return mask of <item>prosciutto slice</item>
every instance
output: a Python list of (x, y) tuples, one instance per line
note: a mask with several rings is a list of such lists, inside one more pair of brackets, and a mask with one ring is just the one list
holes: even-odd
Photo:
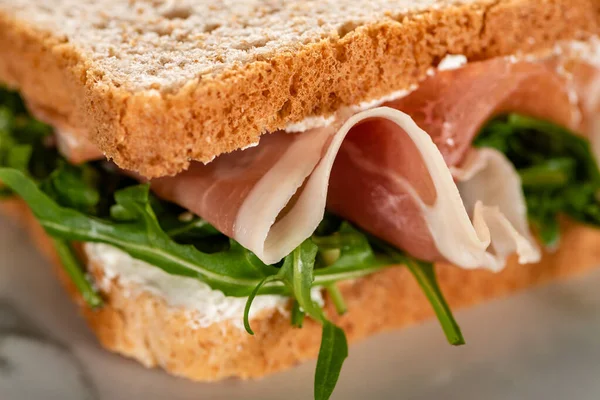
[(591, 62), (584, 62), (572, 60), (563, 60), (559, 66), (567, 76), (574, 96), (580, 106), (582, 119), (581, 120), (581, 131), (589, 137), (597, 161), (600, 161), (600, 38), (598, 44), (598, 58), (593, 65)]
[(54, 111), (31, 102), (27, 104), (28, 110), (39, 120), (45, 123), (53, 126), (56, 139), (56, 145), (61, 154), (67, 158), (72, 164), (79, 164), (87, 161), (101, 159), (104, 157), (101, 151), (92, 143), (89, 140), (83, 131), (74, 129), (66, 122), (66, 118)]
[(574, 129), (581, 124), (579, 109), (573, 102), (564, 78), (547, 64), (496, 59), (490, 61), (470, 64), (463, 68), (441, 72), (423, 82), (416, 91), (403, 98), (352, 116), (340, 115), (335, 125), (312, 129), (300, 134), (280, 133), (264, 136), (259, 146), (220, 157), (208, 165), (193, 164), (189, 170), (175, 177), (160, 178), (152, 181), (153, 190), (160, 196), (179, 204), (206, 219), (224, 233), (234, 238), (266, 263), (276, 263), (313, 233), (327, 208), (415, 256), (429, 261), (447, 260), (465, 268), (485, 267), (495, 271), (501, 269), (508, 254), (516, 252), (521, 263), (538, 261), (540, 255), (527, 228), (525, 207), (518, 176), (508, 161), (498, 152), (471, 150), (471, 143), (481, 126), (494, 115), (514, 111), (549, 120)]
[[(358, 223), (369, 231), (425, 260), (447, 260), (466, 268), (484, 267), (497, 271), (504, 266), (506, 256), (516, 251), (523, 263), (538, 261), (540, 255), (528, 231), (525, 206), (518, 176), (510, 163), (499, 153), (492, 151), (474, 151), (472, 155), (475, 161), (469, 161), (463, 168), (454, 170), (460, 183), (458, 187), (440, 152), (427, 133), (419, 128), (409, 116), (392, 108), (383, 107), (366, 113), (365, 118), (380, 117), (376, 120), (368, 119), (363, 124), (357, 125), (347, 137), (338, 154), (331, 177), (328, 207), (339, 214), (349, 218), (353, 210), (360, 208), (368, 217)], [(492, 191), (507, 193), (502, 200), (486, 196)], [(388, 169), (381, 168), (382, 159)], [(460, 189), (465, 192), (466, 202)], [(502, 214), (508, 210), (509, 217)]]
[(462, 166), (452, 168), (451, 171), (455, 179), (465, 207), (469, 212), (475, 227), (484, 226), (489, 228), (489, 234), (497, 240), (491, 242), (496, 265), (500, 266), (505, 258), (514, 253), (519, 254), (519, 263), (525, 263), (539, 261), (541, 254), (536, 246), (528, 227), (526, 202), (522, 191), (520, 178), (512, 163), (501, 153), (494, 149), (486, 148), (477, 150), (471, 150)]
[(567, 83), (552, 65), (541, 62), (515, 62), (501, 57), (487, 61), (472, 63), (458, 69), (440, 72), (421, 83), (418, 89), (407, 96), (385, 105), (404, 111), (409, 114), (417, 124), (430, 134), (449, 165), (453, 166), (460, 162), (480, 129), (491, 117), (509, 112), (515, 112), (542, 119), (576, 130), (580, 128), (580, 113), (577, 103), (572, 101)]
[(57, 141), (57, 147), (61, 154), (68, 158), (71, 163), (78, 164), (85, 162), (104, 158), (103, 153), (99, 151), (97, 147), (84, 136), (76, 133), (68, 128), (60, 129), (55, 126), (55, 130)]

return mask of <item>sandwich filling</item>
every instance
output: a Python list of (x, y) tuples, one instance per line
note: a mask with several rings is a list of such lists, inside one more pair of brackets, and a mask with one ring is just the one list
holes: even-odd
[[(292, 298), (292, 324), (300, 326), (305, 313), (323, 324), (323, 343), (316, 373), (331, 367), (334, 384), (347, 351), (344, 333), (327, 319), (314, 292), (325, 288), (341, 314), (346, 310), (336, 283), (362, 277), (392, 265), (405, 265), (423, 287), (451, 344), (465, 342), (435, 280), (433, 262), (447, 261), (466, 269), (482, 268), (501, 272), (509, 255), (516, 254), (521, 264), (539, 261), (541, 254), (536, 236), (545, 247), (557, 247), (560, 236), (558, 219), (562, 214), (588, 224), (600, 225), (600, 174), (596, 160), (600, 153), (600, 65), (593, 56), (582, 57), (576, 45), (536, 58), (501, 58), (464, 64), (464, 58), (447, 59), (414, 90), (365, 110), (348, 108), (302, 132), (284, 131), (264, 135), (257, 146), (217, 157), (209, 164), (194, 163), (182, 174), (145, 181), (142, 177), (122, 171), (83, 141), (72, 140), (68, 127), (51, 128), (31, 118), (17, 95), (3, 90), (0, 101), (0, 178), (3, 196), (20, 195), (51, 236), (68, 272), (90, 306), (101, 306), (103, 300), (86, 276), (71, 245), (83, 242), (89, 258), (108, 267), (104, 279), (130, 279), (169, 297), (171, 304), (189, 306), (180, 296), (197, 290), (199, 309), (210, 309), (200, 326), (243, 315), (246, 330), (252, 332), (249, 322), (253, 300), (259, 310), (282, 306), (284, 300)], [(209, 307), (213, 298), (228, 307)]]

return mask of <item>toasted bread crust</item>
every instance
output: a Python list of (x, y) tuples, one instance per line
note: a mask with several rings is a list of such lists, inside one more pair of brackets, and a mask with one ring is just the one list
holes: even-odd
[[(189, 315), (184, 309), (169, 307), (162, 298), (138, 288), (122, 286), (119, 282), (113, 280), (109, 290), (103, 293), (106, 305), (96, 312), (87, 307), (71, 282), (63, 271), (46, 235), (22, 201), (0, 202), (3, 211), (25, 223), (39, 246), (54, 262), (58, 275), (103, 346), (110, 350), (135, 359), (147, 367), (160, 367), (172, 374), (200, 381), (214, 381), (228, 377), (255, 378), (286, 369), (317, 355), (320, 338), (320, 328), (314, 321), (306, 320), (303, 329), (292, 328), (288, 317), (278, 312), (267, 312), (251, 321), (256, 336), (252, 336), (229, 323), (218, 323), (205, 328), (195, 328), (190, 324)], [(600, 264), (600, 230), (565, 222), (561, 249), (553, 254), (544, 256), (540, 263), (533, 265), (518, 265), (513, 258), (506, 269), (499, 274), (482, 271), (466, 271), (450, 265), (441, 264), (436, 266), (440, 284), (451, 306), (454, 310), (508, 294), (533, 285), (578, 274)], [(337, 316), (330, 301), (326, 298), (326, 308), (332, 319), (344, 329), (351, 343), (373, 334), (409, 325), (433, 317), (431, 308), (415, 281), (405, 268), (394, 267), (342, 286), (342, 292), (349, 310), (344, 316)], [(102, 279), (102, 265), (91, 265), (91, 272), (96, 279)]]
[(64, 126), (72, 126), (74, 131), (85, 135), (120, 166), (151, 177), (175, 174), (188, 166), (191, 160), (209, 161), (215, 156), (256, 143), (262, 133), (279, 129), (312, 115), (328, 115), (343, 105), (352, 105), (406, 88), (416, 83), (446, 54), (465, 54), (471, 61), (520, 52), (529, 52), (551, 47), (557, 40), (583, 38), (600, 32), (600, 16), (596, 0), (481, 0), (481, 2), (452, 6), (399, 16), (339, 33), (337, 38), (304, 45), (296, 52), (283, 51), (274, 56), (248, 63), (213, 76), (197, 77), (175, 91), (150, 90), (131, 92), (104, 78), (104, 72), (64, 38), (40, 31), (27, 22), (16, 20), (0, 11), (0, 81), (19, 89), (29, 103), (51, 115)]

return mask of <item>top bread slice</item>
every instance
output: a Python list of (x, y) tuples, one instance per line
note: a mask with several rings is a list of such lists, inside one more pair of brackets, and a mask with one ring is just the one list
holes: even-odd
[(581, 39), (600, 32), (600, 2), (594, 0), (326, 0), (284, 1), (237, 0), (196, 2), (191, 0), (105, 0), (0, 0), (0, 81), (20, 90), (29, 105), (43, 113), (49, 121), (89, 139), (120, 166), (150, 177), (174, 174), (186, 168), (191, 160), (208, 161), (219, 154), (255, 144), (261, 134), (310, 117), (330, 114), (343, 105), (355, 105), (414, 85), (447, 54), (463, 54), (472, 60), (548, 48), (558, 40)]

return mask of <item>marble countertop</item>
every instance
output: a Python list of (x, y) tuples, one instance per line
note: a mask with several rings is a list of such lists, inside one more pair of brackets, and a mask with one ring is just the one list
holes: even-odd
[[(400, 331), (379, 335), (352, 347), (333, 399), (449, 399), (498, 400), (523, 398), (532, 399), (600, 399), (600, 271), (571, 280), (533, 290), (456, 313), (468, 344), (457, 349), (447, 345), (437, 324), (433, 321)], [(44, 400), (197, 399), (311, 399), (314, 363), (308, 363), (292, 370), (259, 381), (243, 382), (234, 379), (215, 384), (199, 384), (168, 376), (158, 370), (148, 370), (137, 364), (101, 349), (54, 277), (46, 262), (35, 250), (24, 231), (5, 219), (0, 218), (0, 400)]]

